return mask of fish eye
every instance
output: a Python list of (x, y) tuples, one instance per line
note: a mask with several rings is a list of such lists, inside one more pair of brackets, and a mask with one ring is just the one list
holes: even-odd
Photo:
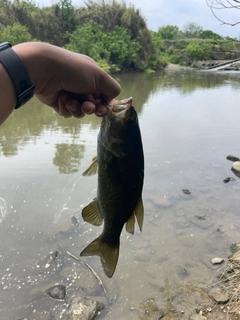
[(129, 126), (133, 126), (135, 122), (134, 119), (130, 118), (127, 120), (127, 123)]

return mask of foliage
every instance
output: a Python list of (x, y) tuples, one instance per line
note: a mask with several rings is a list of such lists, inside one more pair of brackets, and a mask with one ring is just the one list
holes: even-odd
[(113, 0), (86, 0), (85, 5), (81, 7), (73, 6), (72, 0), (61, 0), (51, 5), (41, 8), (32, 0), (0, 0), (0, 41), (8, 41), (15, 44), (36, 39), (69, 49), (76, 52), (89, 55), (103, 68), (108, 72), (116, 72), (124, 70), (135, 70), (139, 71), (148, 70), (156, 70), (166, 66), (168, 62), (177, 63), (184, 65), (191, 65), (193, 61), (211, 58), (211, 51), (222, 51), (225, 56), (234, 56), (236, 51), (240, 51), (240, 42), (229, 37), (223, 37), (209, 30), (204, 30), (198, 24), (190, 22), (181, 31), (177, 25), (167, 25), (159, 27), (158, 32), (150, 31), (147, 27), (146, 21), (139, 10), (123, 1)]
[(201, 31), (199, 36), (200, 36), (201, 39), (207, 39), (222, 40), (223, 38), (219, 35), (210, 30), (205, 30)]
[(66, 35), (69, 39), (69, 43), (65, 47), (69, 50), (76, 52), (85, 54), (91, 57), (102, 65), (103, 61), (105, 65), (104, 70), (110, 69), (110, 65), (113, 64), (115, 69), (118, 68), (122, 69), (131, 67), (135, 60), (138, 51), (140, 47), (137, 41), (132, 41), (130, 37), (127, 33), (126, 29), (117, 26), (111, 31), (106, 32), (101, 25), (94, 23), (90, 22), (78, 27), (73, 33), (66, 33)]
[(189, 53), (191, 59), (194, 60), (206, 60), (210, 58), (211, 49), (212, 49), (211, 45), (205, 43), (201, 43), (199, 40), (195, 39), (186, 47), (186, 52)]
[(173, 25), (169, 25), (161, 27), (160, 27), (157, 32), (159, 36), (163, 39), (174, 40), (179, 36), (179, 28), (177, 26)]
[(23, 42), (28, 42), (33, 40), (31, 36), (26, 27), (19, 24), (18, 23), (14, 23), (12, 26), (8, 26), (1, 31), (0, 32), (0, 42), (4, 42), (5, 41), (9, 42), (13, 45)]
[(195, 23), (191, 22), (189, 23), (188, 23), (184, 26), (183, 31), (183, 37), (189, 38), (193, 39), (191, 38), (199, 38), (203, 30), (202, 27)]
[(149, 67), (147, 62), (155, 51), (155, 46), (152, 39), (150, 30), (148, 30), (145, 19), (141, 14), (139, 10), (132, 5), (128, 6), (125, 2), (119, 2), (115, 0), (111, 0), (107, 1), (103, 0), (99, 0), (98, 2), (91, 0), (86, 1), (86, 7), (80, 8), (79, 7), (78, 12), (79, 22), (80, 20), (82, 25), (90, 21), (102, 26), (105, 32), (109, 32), (113, 30), (117, 26), (126, 29), (127, 33), (132, 41), (137, 41), (139, 45), (139, 50), (138, 50), (134, 60), (131, 64), (131, 68), (137, 70), (143, 70)]

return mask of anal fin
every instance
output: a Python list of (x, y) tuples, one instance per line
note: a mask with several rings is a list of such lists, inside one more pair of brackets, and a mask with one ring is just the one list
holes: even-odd
[(142, 231), (142, 228), (144, 216), (144, 209), (143, 205), (142, 198), (140, 197), (138, 202), (134, 210), (134, 214), (136, 217), (140, 231)]

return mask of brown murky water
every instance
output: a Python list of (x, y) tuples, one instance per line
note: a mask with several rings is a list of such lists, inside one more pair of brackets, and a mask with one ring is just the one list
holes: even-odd
[[(207, 301), (203, 288), (209, 284), (216, 271), (210, 260), (215, 257), (227, 258), (230, 252), (229, 247), (233, 242), (240, 240), (239, 197), (240, 187), (239, 178), (226, 184), (222, 181), (228, 177), (233, 177), (230, 161), (226, 160), (228, 153), (240, 157), (239, 136), (240, 102), (240, 74), (180, 71), (147, 75), (143, 74), (126, 74), (118, 76), (122, 89), (121, 98), (133, 96), (139, 115), (145, 154), (145, 176), (144, 195), (145, 217), (143, 231), (132, 236), (122, 231), (120, 256), (116, 272), (111, 280), (106, 278), (102, 271), (99, 259), (95, 257), (84, 258), (95, 270), (101, 278), (108, 292), (107, 297), (89, 269), (65, 254), (64, 249), (78, 257), (84, 247), (100, 233), (100, 229), (81, 221), (81, 210), (96, 194), (96, 177), (82, 177), (81, 173), (87, 168), (96, 152), (96, 141), (100, 120), (92, 115), (81, 120), (61, 118), (34, 99), (26, 106), (14, 112), (0, 129), (0, 264), (0, 319), (11, 320), (22, 318), (51, 320), (67, 303), (52, 301), (42, 292), (53, 284), (59, 283), (67, 285), (67, 295), (77, 290), (105, 302), (106, 308), (96, 319), (156, 319), (162, 308), (171, 313), (185, 311), (183, 319), (198, 305)], [(46, 267), (46, 260), (41, 260), (56, 249), (62, 252), (53, 266)], [(70, 223), (73, 215), (79, 220), (79, 225), (74, 226)], [(181, 189), (189, 189), (192, 194), (184, 194)]]

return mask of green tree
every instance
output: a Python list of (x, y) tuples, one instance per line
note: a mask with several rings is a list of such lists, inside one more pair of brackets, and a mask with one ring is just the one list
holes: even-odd
[(76, 52), (85, 54), (91, 57), (99, 63), (101, 67), (105, 66), (104, 69), (108, 69), (111, 65), (118, 69), (129, 68), (133, 64), (139, 49), (139, 45), (136, 41), (132, 41), (130, 37), (127, 33), (126, 29), (117, 26), (111, 31), (105, 31), (102, 26), (97, 24), (93, 22), (89, 22), (81, 26), (80, 26), (72, 33), (66, 33), (66, 37), (69, 39), (69, 43), (65, 47), (69, 50)]
[(167, 40), (173, 40), (177, 39), (177, 38), (179, 34), (179, 28), (177, 26), (173, 25), (165, 25), (167, 26), (160, 27), (157, 32), (162, 39)]
[(126, 29), (127, 33), (130, 37), (132, 41), (137, 41), (140, 47), (134, 60), (131, 67), (138, 70), (143, 70), (148, 67), (148, 62), (155, 49), (155, 46), (152, 40), (151, 34), (150, 30), (148, 30), (145, 19), (141, 14), (139, 10), (132, 5), (128, 6), (125, 2), (118, 2), (115, 0), (100, 0), (97, 2), (93, 0), (88, 0), (86, 3), (86, 7), (80, 8), (77, 11), (78, 22), (81, 24), (84, 24), (91, 21), (96, 23), (102, 26), (105, 31), (112, 31), (117, 26)]
[(191, 22), (189, 23), (188, 23), (184, 26), (183, 31), (183, 36), (187, 38), (199, 38), (203, 30), (201, 26), (200, 26), (196, 23)]
[(33, 40), (31, 36), (26, 27), (27, 26), (23, 26), (17, 23), (15, 23), (11, 26), (8, 26), (0, 32), (0, 42), (8, 41), (9, 42), (13, 45), (24, 42), (28, 42)]
[(189, 54), (191, 59), (194, 60), (206, 60), (210, 58), (211, 48), (212, 50), (212, 45), (210, 44), (202, 43), (198, 40), (196, 39), (192, 41), (191, 41), (186, 48), (186, 52)]
[(210, 30), (204, 30), (200, 33), (199, 37), (202, 39), (207, 39), (222, 40), (223, 38), (218, 34), (217, 34)]

